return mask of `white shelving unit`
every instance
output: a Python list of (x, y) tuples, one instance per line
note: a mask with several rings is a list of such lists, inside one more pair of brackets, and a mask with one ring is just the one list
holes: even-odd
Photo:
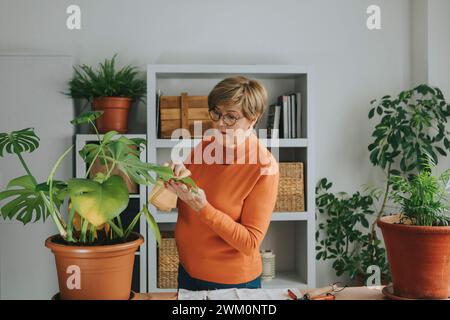
[[(269, 104), (276, 103), (278, 95), (300, 91), (302, 95), (302, 138), (294, 139), (261, 139), (266, 146), (279, 149), (278, 156), (273, 152), (279, 162), (298, 161), (304, 163), (305, 199), (306, 212), (274, 212), (269, 230), (260, 249), (273, 249), (276, 255), (276, 278), (269, 281), (263, 281), (262, 286), (267, 288), (302, 287), (315, 287), (315, 209), (314, 142), (312, 129), (314, 106), (312, 86), (313, 82), (313, 71), (311, 67), (292, 65), (173, 65), (157, 64), (147, 66), (147, 133), (148, 137), (147, 160), (153, 163), (162, 163), (169, 160), (171, 149), (176, 146), (182, 146), (185, 151), (184, 155), (200, 141), (199, 139), (158, 139), (156, 129), (156, 92), (161, 89), (163, 95), (178, 95), (182, 92), (186, 92), (190, 95), (207, 95), (217, 82), (226, 77), (234, 75), (242, 75), (261, 80), (268, 90)], [(175, 290), (157, 288), (157, 250), (154, 238), (150, 237), (147, 242), (148, 248), (148, 291), (153, 292)], [(150, 205), (151, 211), (162, 230), (172, 230), (177, 220), (177, 212), (165, 213)], [(259, 123), (265, 124), (267, 113)]]
[[(136, 253), (136, 258), (139, 257), (138, 271), (139, 273), (139, 292), (148, 292), (147, 285), (147, 244), (147, 234), (148, 230), (146, 220), (144, 216), (141, 216), (139, 224), (139, 230), (145, 241), (144, 243)], [(85, 144), (98, 141), (97, 135), (93, 134), (77, 134), (75, 137), (76, 152), (75, 153), (75, 174), (77, 178), (84, 178), (87, 169), (85, 163), (79, 154), (78, 151), (82, 149)], [(135, 194), (130, 194), (130, 200), (138, 199), (139, 211), (147, 200), (146, 187), (139, 184), (139, 193)], [(128, 138), (137, 138), (146, 139), (146, 135), (130, 134), (122, 134)], [(140, 157), (141, 161), (146, 161), (146, 151), (142, 152)], [(140, 211), (133, 212), (132, 213), (134, 215)], [(100, 135), (101, 140), (104, 135)]]

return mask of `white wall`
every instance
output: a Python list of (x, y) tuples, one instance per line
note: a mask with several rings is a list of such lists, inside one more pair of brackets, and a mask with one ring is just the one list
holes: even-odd
[[(58, 157), (72, 144), (74, 129), (70, 122), (73, 118), (73, 113), (71, 100), (59, 93), (65, 89), (64, 82), (71, 76), (73, 60), (70, 56), (0, 56), (0, 132), (8, 132), (33, 127), (40, 140), (40, 147), (32, 153), (24, 153), (23, 157), (38, 182), (45, 182)], [(44, 245), (45, 238), (58, 232), (50, 219), (45, 222), (31, 223), (24, 226), (16, 220), (4, 220), (0, 217), (0, 299), (48, 299), (58, 291), (54, 256)], [(26, 174), (16, 155), (5, 154), (0, 160), (0, 190), (4, 190), (8, 182), (12, 179)], [(62, 162), (55, 176), (56, 179), (64, 180), (72, 177), (72, 157), (71, 153)], [(0, 207), (6, 202), (0, 202)]]
[[(120, 65), (131, 63), (142, 67), (149, 63), (262, 64), (313, 64), (316, 70), (315, 98), (317, 107), (315, 125), (317, 148), (317, 178), (327, 177), (336, 183), (336, 189), (354, 192), (361, 184), (381, 181), (380, 172), (369, 165), (367, 148), (373, 123), (368, 122), (369, 101), (387, 94), (395, 94), (412, 84), (411, 2), (407, 0), (311, 0), (245, 1), (239, 0), (220, 1), (196, 0), (186, 1), (164, 0), (152, 1), (138, 0), (130, 1), (108, 0), (57, 0), (0, 0), (0, 52), (59, 53), (74, 55), (74, 63), (95, 63), (118, 52)], [(65, 28), (66, 6), (74, 3), (80, 5), (82, 12), (82, 30), (70, 31)], [(382, 9), (382, 30), (370, 31), (366, 28), (366, 7), (377, 3)], [(324, 285), (335, 279), (329, 264), (318, 263), (318, 285)], [(137, 125), (135, 130), (145, 127), (141, 120), (146, 109), (142, 105), (134, 111), (132, 119)], [(0, 126), (6, 120), (0, 119)]]
[[(415, 85), (426, 82), (433, 86), (439, 87), (448, 101), (450, 101), (450, 21), (448, 18), (450, 14), (450, 1), (446, 0), (413, 0), (412, 5), (412, 18), (411, 22), (412, 30), (411, 37), (412, 41), (412, 84)], [(450, 167), (450, 157), (446, 157), (441, 160), (438, 167), (439, 171)], [(450, 131), (450, 122), (446, 129)]]

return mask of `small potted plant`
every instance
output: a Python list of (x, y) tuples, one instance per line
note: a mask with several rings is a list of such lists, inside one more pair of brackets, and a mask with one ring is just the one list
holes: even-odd
[(393, 281), (393, 294), (398, 297), (420, 299), (444, 299), (449, 297), (450, 279), (450, 221), (448, 201), (448, 194), (450, 190), (450, 168), (437, 177), (435, 170), (435, 165), (433, 158), (429, 157), (428, 161), (424, 161), (423, 169), (416, 175), (412, 175), (408, 177), (396, 176), (391, 176), (392, 189), (389, 196), (393, 201), (401, 206), (401, 213), (396, 215), (381, 217), (376, 223), (381, 229), (385, 243)]
[[(85, 178), (73, 178), (66, 181), (55, 180), (54, 176), (61, 162), (72, 150), (73, 145), (59, 157), (45, 182), (39, 183), (33, 175), (22, 154), (26, 152), (32, 152), (39, 147), (39, 139), (31, 128), (0, 134), (0, 157), (5, 153), (16, 154), (26, 174), (9, 182), (5, 191), (0, 192), (0, 201), (7, 199), (10, 201), (1, 207), (1, 214), (4, 219), (16, 219), (25, 224), (31, 221), (46, 220), (49, 216), (56, 225), (59, 234), (49, 237), (44, 244), (53, 251), (55, 258), (61, 299), (128, 299), (131, 292), (131, 282), (135, 251), (144, 241), (142, 236), (132, 231), (143, 214), (159, 245), (160, 237), (158, 226), (145, 204), (129, 225), (124, 225), (120, 216), (128, 206), (129, 194), (126, 183), (122, 176), (113, 174), (115, 167), (137, 184), (147, 185), (174, 179), (185, 183), (195, 191), (197, 187), (190, 177), (174, 178), (171, 167), (142, 162), (139, 156), (147, 142), (142, 139), (130, 139), (120, 135), (115, 131), (110, 131), (102, 137), (98, 134), (98, 143), (87, 144), (79, 152), (88, 166)], [(73, 120), (72, 124), (87, 123), (93, 124), (95, 130), (94, 120), (101, 116), (102, 112), (88, 112)], [(106, 173), (99, 172), (90, 179), (90, 171), (97, 159), (108, 168)], [(70, 208), (65, 222), (61, 211), (64, 203)]]
[(88, 103), (93, 105), (93, 109), (97, 111), (104, 111), (103, 116), (95, 121), (100, 133), (105, 133), (113, 130), (122, 133), (128, 133), (128, 115), (133, 101), (142, 100), (146, 92), (146, 81), (136, 77), (138, 73), (137, 68), (128, 65), (116, 71), (115, 64), (116, 54), (111, 59), (107, 59), (102, 63), (99, 64), (99, 69), (95, 70), (90, 66), (84, 64), (74, 67), (74, 76), (69, 82), (69, 90), (65, 94), (74, 99), (85, 99)]

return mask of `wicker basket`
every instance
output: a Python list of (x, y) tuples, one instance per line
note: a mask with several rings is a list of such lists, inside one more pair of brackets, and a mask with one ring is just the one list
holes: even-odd
[(158, 271), (157, 288), (177, 288), (178, 286), (177, 278), (178, 272), (178, 266), (179, 262), (178, 253), (174, 236), (174, 232), (168, 231), (161, 231), (161, 244), (158, 250)]
[(277, 200), (274, 211), (279, 212), (305, 212), (304, 189), (304, 178), (303, 163), (299, 162), (281, 162), (279, 165), (280, 176)]

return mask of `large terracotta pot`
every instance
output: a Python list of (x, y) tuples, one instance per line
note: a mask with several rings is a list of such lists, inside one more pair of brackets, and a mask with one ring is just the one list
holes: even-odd
[(60, 235), (49, 237), (45, 242), (45, 246), (51, 249), (55, 256), (60, 293), (61, 300), (126, 300), (130, 298), (133, 268), (136, 250), (144, 241), (143, 237), (137, 233), (133, 233), (133, 240), (127, 243), (101, 246), (72, 246), (55, 243), (53, 240)]
[(118, 132), (123, 134), (128, 132), (128, 115), (132, 102), (132, 98), (120, 97), (98, 97), (93, 99), (93, 104), (94, 110), (99, 111), (104, 111), (103, 115), (100, 118), (96, 119), (96, 124), (97, 128), (100, 133), (105, 133), (109, 131), (114, 130)]
[(450, 297), (450, 227), (436, 226), (428, 227), (403, 224), (399, 224), (400, 214), (391, 216), (383, 217), (377, 221), (377, 225), (381, 228), (386, 247), (389, 264), (391, 269), (394, 293), (395, 295), (407, 298), (420, 299), (444, 299)]

